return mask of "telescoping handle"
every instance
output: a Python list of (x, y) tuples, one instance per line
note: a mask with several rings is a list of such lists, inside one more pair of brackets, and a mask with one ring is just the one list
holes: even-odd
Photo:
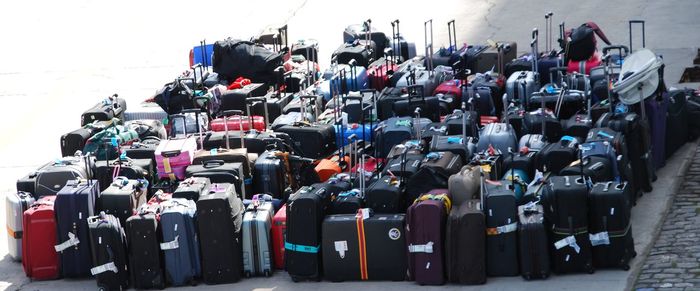
[(397, 52), (400, 56), (401, 54), (400, 39), (399, 24), (399, 20), (397, 19), (391, 22), (392, 28), (392, 46), (393, 50), (391, 56), (394, 60), (394, 62), (399, 62), (399, 61), (396, 56)]
[[(250, 119), (252, 119), (250, 107), (255, 105), (256, 104), (261, 103), (263, 107), (264, 115), (263, 117), (264, 119), (265, 128), (268, 129), (269, 127), (269, 111), (266, 97), (250, 97), (246, 99), (248, 115), (249, 115)], [(252, 123), (250, 127), (252, 130)]]
[[(424, 22), (424, 27), (425, 53), (427, 69), (431, 75), (433, 70), (434, 69), (433, 64), (432, 58), (433, 52), (433, 25), (432, 27), (433, 20), (431, 19)], [(428, 38), (428, 30), (430, 34)]]
[(633, 24), (641, 24), (642, 36), (642, 48), (646, 48), (645, 39), (645, 21), (643, 20), (630, 20), (629, 23), (629, 47), (630, 51), (633, 51), (633, 44), (632, 40), (633, 28)]
[[(313, 112), (312, 116), (315, 118), (318, 115), (317, 112), (319, 105), (318, 99), (321, 97), (317, 95), (303, 95), (299, 97), (302, 102), (302, 108), (304, 108), (305, 107), (304, 100), (309, 100), (309, 105), (312, 106)], [(305, 118), (307, 117), (303, 116), (301, 117)]]
[(553, 29), (552, 25), (553, 21), (553, 15), (554, 13), (550, 11), (550, 12), (546, 13), (544, 17), (545, 17), (546, 32), (547, 36), (546, 45), (546, 52), (549, 53), (553, 48), (552, 37), (553, 33)]
[(224, 121), (225, 132), (226, 146), (227, 149), (230, 149), (229, 133), (228, 122), (228, 118), (234, 116), (238, 116), (239, 118), (239, 124), (240, 136), (241, 148), (245, 148), (244, 138), (243, 123), (242, 118), (243, 112), (240, 110), (227, 110), (222, 113)]
[(532, 39), (530, 44), (532, 51), (532, 59), (533, 57), (532, 64), (532, 71), (536, 73), (538, 72), (538, 30), (539, 29), (535, 28), (532, 31)]
[[(451, 54), (457, 50), (457, 42), (456, 35), (455, 20), (453, 19), (449, 21), (448, 21), (447, 25), (448, 29), (448, 39), (449, 43), (448, 52)], [(432, 39), (431, 42), (432, 44)]]

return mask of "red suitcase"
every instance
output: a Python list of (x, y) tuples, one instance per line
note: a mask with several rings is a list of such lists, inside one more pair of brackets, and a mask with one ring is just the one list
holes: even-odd
[(275, 215), (273, 219), (273, 223), (271, 231), (272, 233), (272, 243), (273, 253), (274, 267), (277, 269), (285, 269), (285, 262), (284, 258), (285, 254), (285, 245), (286, 223), (286, 205), (283, 205)]
[(577, 61), (569, 60), (567, 67), (567, 73), (572, 73), (577, 72), (585, 74), (590, 76), (591, 69), (600, 66), (602, 62), (600, 54), (597, 50), (588, 60), (584, 61)]
[(437, 86), (433, 93), (434, 95), (441, 94), (455, 96), (453, 97), (461, 103), (462, 97), (462, 80), (452, 79), (454, 80), (449, 80), (444, 82)]
[(45, 280), (56, 279), (60, 276), (59, 263), (59, 258), (54, 246), (57, 245), (56, 223), (54, 209), (55, 196), (44, 196), (36, 202), (24, 212), (23, 219), (22, 264), (27, 277), (36, 280)]
[(391, 75), (398, 70), (398, 66), (393, 62), (386, 58), (381, 58), (368, 66), (367, 73), (369, 77), (370, 81), (370, 87), (378, 91), (382, 91), (386, 87), (390, 85), (389, 79)]
[[(264, 117), (260, 116), (254, 116), (250, 117), (246, 116), (234, 116), (232, 117), (226, 118), (229, 131), (235, 131), (240, 130), (241, 125), (240, 124), (242, 119), (242, 127), (244, 131), (249, 131), (251, 123), (254, 130), (261, 131), (265, 131), (266, 127)], [(225, 117), (215, 119), (210, 122), (210, 127), (212, 131), (219, 132), (223, 132), (226, 130)]]

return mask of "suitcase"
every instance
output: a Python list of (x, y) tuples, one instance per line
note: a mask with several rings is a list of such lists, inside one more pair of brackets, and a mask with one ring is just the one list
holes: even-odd
[(282, 157), (277, 155), (282, 153), (282, 152), (271, 150), (263, 153), (256, 161), (254, 166), (253, 185), (253, 193), (268, 194), (274, 197), (281, 198), (286, 189), (289, 184), (287, 170)]
[(62, 156), (74, 156), (77, 151), (82, 151), (87, 141), (93, 136), (104, 129), (103, 127), (92, 125), (94, 124), (88, 124), (88, 125), (72, 131), (61, 136), (60, 144), (61, 146), (61, 152)]
[(421, 91), (425, 91), (421, 87), (423, 85), (413, 85), (406, 87), (408, 94), (407, 95), (393, 103), (392, 110), (395, 116), (413, 116), (417, 112), (422, 112), (424, 117), (428, 118), (433, 122), (440, 122), (440, 101), (437, 96), (429, 95), (422, 95)]
[(439, 84), (448, 79), (445, 73), (438, 73), (429, 68), (423, 67), (415, 67), (411, 69), (397, 82), (396, 87), (399, 88), (405, 88), (411, 86), (422, 86), (423, 90), (422, 92), (423, 96), (433, 96), (433, 93)]
[(159, 230), (160, 226), (159, 218), (160, 212), (160, 207), (159, 203), (142, 205), (134, 216), (127, 219), (125, 227), (131, 280), (133, 287), (137, 289), (164, 289), (166, 281), (163, 270), (163, 255), (159, 243), (161, 235)]
[(545, 279), (549, 277), (550, 273), (550, 263), (547, 230), (546, 230), (544, 218), (544, 210), (542, 206), (534, 203), (530, 203), (518, 207), (518, 212), (519, 224), (518, 228), (520, 272), (524, 279), (528, 280), (537, 279)]
[(613, 164), (609, 157), (593, 156), (588, 156), (583, 158), (583, 162), (579, 159), (573, 162), (568, 166), (560, 171), (558, 175), (565, 176), (569, 175), (572, 176), (579, 176), (583, 173), (584, 176), (589, 178), (594, 183), (599, 182), (612, 181), (616, 178), (613, 173)]
[(35, 202), (23, 213), (22, 220), (22, 266), (27, 277), (36, 280), (48, 280), (60, 278), (60, 270), (59, 257), (54, 248), (56, 244), (56, 227), (54, 209), (55, 196), (46, 196), (39, 199)]
[(604, 115), (598, 122), (600, 126), (606, 126), (624, 135), (627, 142), (627, 155), (633, 170), (634, 180), (635, 186), (640, 188), (643, 192), (649, 192), (653, 190), (652, 182), (655, 178), (655, 174), (651, 149), (649, 124), (638, 114), (631, 112), (626, 114), (609, 118), (609, 115)]
[(271, 276), (273, 272), (273, 258), (271, 236), (271, 231), (275, 210), (272, 202), (263, 200), (264, 199), (258, 195), (253, 196), (252, 204), (248, 206), (243, 216), (242, 229), (242, 245), (243, 249), (242, 254), (243, 266), (243, 270), (245, 277), (260, 275), (267, 277)]
[(386, 158), (393, 147), (409, 139), (413, 136), (414, 129), (413, 128), (413, 119), (408, 117), (393, 117), (382, 122), (377, 128), (376, 138), (378, 151), (378, 157), (382, 158)]
[(138, 135), (141, 140), (144, 140), (150, 137), (161, 139), (165, 139), (168, 137), (167, 132), (165, 126), (161, 120), (150, 120), (133, 120), (125, 122), (125, 128), (135, 131)]
[(592, 56), (585, 60), (580, 61), (570, 60), (567, 65), (567, 72), (572, 73), (577, 72), (583, 74), (590, 75), (592, 69), (601, 65), (602, 61), (600, 53), (596, 51)]
[(200, 198), (196, 203), (197, 210), (196, 219), (201, 252), (202, 270), (202, 279), (207, 284), (221, 284), (237, 282), (241, 279), (243, 263), (241, 234), (244, 208), (241, 200), (236, 195), (235, 187), (231, 184), (225, 183), (213, 183), (210, 187), (208, 193)]
[(250, 97), (265, 96), (268, 88), (265, 84), (256, 83), (246, 85), (242, 88), (224, 91), (220, 97), (219, 97), (221, 101), (220, 108), (221, 111), (233, 110), (240, 110), (242, 111), (246, 109), (246, 105), (245, 100)]
[(389, 214), (398, 213), (403, 213), (406, 208), (405, 188), (402, 182), (399, 178), (387, 175), (376, 180), (368, 186), (365, 195), (366, 206), (378, 214), (383, 213)]
[[(122, 146), (120, 149), (122, 153), (126, 153), (125, 156), (131, 159), (146, 159), (151, 160), (155, 171), (156, 164), (155, 153), (156, 149), (160, 143), (160, 139), (151, 138), (147, 138), (147, 139), (132, 143), (131, 145), (126, 146)], [(152, 173), (153, 176), (156, 173)]]
[(645, 108), (645, 113), (648, 119), (650, 132), (651, 150), (654, 168), (658, 170), (665, 165), (666, 159), (667, 115), (668, 117), (669, 100), (667, 94), (660, 93), (653, 97), (645, 100), (644, 104)]
[(351, 60), (355, 60), (354, 64), (367, 68), (369, 64), (373, 62), (373, 49), (376, 50), (376, 46), (373, 42), (369, 43), (362, 41), (357, 40), (351, 43), (346, 43), (342, 44), (339, 48), (334, 51), (332, 55), (332, 59), (339, 64), (351, 64)]
[(518, 275), (517, 239), (517, 202), (515, 193), (506, 185), (496, 182), (485, 182), (484, 203), (484, 212), (486, 216), (486, 244), (487, 274), (490, 276), (514, 276)]
[(472, 200), (470, 196), (468, 200), (464, 200), (459, 204), (455, 204), (447, 219), (446, 225), (445, 250), (445, 254), (447, 274), (447, 278), (449, 282), (457, 284), (472, 285), (477, 285), (486, 283), (486, 224), (485, 219), (480, 200)]
[(398, 70), (398, 65), (391, 60), (387, 57), (382, 57), (368, 65), (367, 72), (370, 82), (370, 88), (379, 91), (390, 85), (389, 77), (394, 72)]
[(251, 114), (258, 116), (265, 116), (265, 107), (267, 107), (267, 121), (270, 122), (278, 118), (282, 113), (283, 109), (291, 100), (294, 95), (293, 93), (282, 92), (276, 91), (272, 91), (262, 96), (265, 102), (259, 102), (252, 104), (251, 109)]
[(287, 212), (285, 203), (276, 213), (273, 218), (273, 222), (271, 230), (271, 238), (273, 257), (274, 263), (274, 267), (279, 270), (285, 270), (285, 248), (286, 226), (286, 216)]
[(371, 209), (360, 209), (356, 214), (348, 214), (330, 215), (323, 221), (322, 230), (323, 272), (325, 278), (333, 282), (366, 280), (379, 281), (404, 281), (406, 273), (405, 238), (402, 234), (404, 231), (405, 219), (403, 214), (373, 214)]
[(408, 42), (400, 32), (399, 19), (392, 21), (392, 56), (400, 62), (402, 61), (406, 61), (416, 56), (416, 50), (415, 43)]
[(520, 71), (514, 73), (507, 79), (506, 84), (506, 93), (508, 97), (509, 102), (513, 100), (518, 100), (520, 104), (528, 104), (529, 100), (533, 93), (537, 92), (539, 86), (537, 77), (537, 74), (531, 71)]
[(351, 189), (351, 190), (342, 192), (335, 196), (331, 203), (329, 210), (329, 215), (350, 214), (357, 213), (358, 210), (364, 208), (364, 198), (363, 196), (364, 192), (359, 189)]
[(537, 169), (543, 172), (559, 173), (563, 169), (578, 158), (579, 156), (578, 152), (579, 142), (576, 138), (568, 136), (563, 136), (558, 142), (552, 143), (540, 151), (538, 159), (539, 163)]
[(549, 225), (550, 251), (553, 271), (558, 274), (587, 272), (592, 274), (595, 270), (592, 263), (591, 250), (591, 242), (589, 238), (588, 217), (588, 199), (589, 191), (588, 187), (580, 176), (555, 176), (549, 178), (549, 184), (544, 188), (541, 199), (545, 212), (545, 218)]
[(98, 182), (101, 191), (106, 190), (112, 183), (114, 178), (121, 176), (133, 180), (138, 180), (147, 181), (150, 185), (153, 175), (153, 166), (150, 159), (127, 159), (125, 160), (118, 159), (111, 161), (97, 161), (95, 164), (94, 177)]
[(95, 215), (95, 208), (96, 202), (100, 196), (99, 186), (97, 180), (73, 180), (67, 182), (65, 186), (57, 193), (54, 206), (57, 227), (56, 229), (58, 242), (55, 248), (60, 258), (62, 276), (70, 278), (83, 277), (90, 275), (90, 269), (92, 265), (91, 254), (91, 250), (89, 242), (89, 230), (87, 218)]
[(155, 152), (158, 177), (162, 179), (179, 180), (185, 180), (185, 170), (192, 162), (194, 153), (196, 152), (197, 146), (197, 139), (193, 136), (183, 138), (164, 140), (160, 142)]
[[(53, 196), (64, 187), (67, 181), (78, 179), (87, 179), (92, 178), (88, 171), (88, 167), (91, 167), (94, 163), (94, 159), (77, 156), (71, 156), (58, 159), (52, 163), (47, 164), (35, 172), (33, 176), (31, 173), (28, 177), (35, 176), (34, 187), (23, 188), (18, 190), (32, 193), (36, 199), (45, 196)], [(31, 181), (26, 182), (31, 183)]]
[(187, 167), (186, 174), (187, 178), (192, 177), (208, 178), (213, 183), (232, 183), (235, 187), (236, 193), (240, 193), (240, 197), (245, 200), (251, 190), (245, 183), (245, 179), (243, 167), (242, 163), (226, 163), (219, 160), (211, 160), (205, 162), (201, 165), (191, 165)]
[(259, 116), (237, 116), (237, 118), (229, 119), (226, 122), (224, 118), (218, 118), (211, 121), (210, 124), (211, 130), (216, 132), (225, 131), (227, 126), (229, 130), (233, 131), (238, 130), (241, 126), (243, 131), (247, 131), (251, 130), (250, 124), (252, 123), (252, 129), (259, 131), (265, 131), (266, 129), (265, 121), (263, 116)]
[(230, 133), (227, 140), (225, 132), (209, 132), (204, 135), (204, 139), (202, 145), (203, 149), (211, 151), (213, 149), (226, 148), (226, 141), (228, 140), (231, 149), (242, 148), (241, 137), (242, 136), (245, 147), (250, 154), (262, 154), (266, 149), (268, 145), (274, 145), (275, 148), (284, 149), (291, 151), (291, 140), (288, 135), (276, 132), (262, 132), (252, 131), (243, 133), (235, 131)]
[(198, 235), (195, 226), (195, 221), (196, 205), (194, 201), (183, 199), (173, 199), (165, 201), (161, 205), (162, 211), (160, 217), (162, 241), (160, 248), (164, 254), (164, 267), (167, 283), (173, 286), (182, 286), (188, 284), (194, 284), (196, 279), (201, 273), (200, 252)]
[(346, 43), (351, 43), (357, 40), (370, 40), (376, 43), (377, 49), (379, 54), (383, 53), (385, 48), (389, 47), (389, 39), (384, 33), (379, 31), (375, 28), (371, 26), (371, 19), (366, 21), (361, 24), (355, 24), (347, 26), (344, 30), (343, 35), (343, 41)]
[(482, 128), (477, 145), (477, 151), (481, 152), (487, 150), (490, 146), (497, 150), (504, 153), (509, 152), (509, 149), (516, 149), (517, 143), (518, 142), (513, 129), (508, 123), (490, 123)]
[(480, 183), (479, 182), (480, 176), (479, 167), (472, 165), (466, 165), (461, 168), (459, 172), (449, 177), (448, 182), (448, 188), (453, 204), (456, 207), (468, 201), (480, 198), (479, 187)]
[(146, 185), (141, 181), (135, 180), (131, 180), (125, 177), (116, 177), (109, 187), (100, 194), (96, 204), (97, 210), (114, 216), (118, 218), (120, 222), (120, 225), (126, 225), (126, 220), (133, 215), (135, 210), (143, 204), (146, 203), (147, 198)]
[(209, 178), (203, 177), (190, 177), (179, 183), (179, 184), (175, 190), (172, 194), (172, 198), (181, 198), (191, 200), (197, 202), (202, 195), (208, 195), (211, 182)]
[(537, 161), (538, 151), (530, 151), (529, 148), (524, 149), (521, 146), (521, 150), (513, 154), (509, 158), (504, 159), (503, 166), (505, 172), (510, 173), (510, 171), (521, 171), (526, 174), (526, 176), (530, 178), (534, 178), (536, 169), (535, 168)]
[(252, 183), (252, 162), (255, 162), (258, 156), (254, 153), (249, 153), (247, 148), (225, 149), (227, 148), (216, 148), (218, 149), (204, 150), (200, 150), (195, 153), (192, 164), (195, 165), (201, 165), (209, 161), (222, 161), (226, 163), (242, 163), (243, 168), (244, 179), (247, 185)]
[[(467, 59), (470, 64), (469, 69), (476, 73), (484, 73), (490, 71), (497, 71), (502, 74), (502, 64), (510, 62), (517, 57), (517, 43), (513, 41), (496, 41), (493, 45), (489, 45), (486, 49), (482, 51), (477, 55), (472, 58)], [(502, 54), (500, 62), (499, 60), (499, 54)]]
[(592, 128), (593, 124), (591, 117), (586, 114), (577, 114), (572, 116), (569, 119), (562, 121), (562, 125), (563, 133), (566, 135), (575, 137), (581, 140), (585, 140), (588, 134), (588, 131)]
[(538, 92), (533, 93), (528, 101), (527, 106), (528, 110), (535, 110), (540, 108), (543, 100), (545, 104), (545, 107), (553, 112), (556, 118), (565, 120), (570, 118), (574, 115), (586, 109), (585, 102), (585, 91), (572, 90), (555, 88), (547, 86)]
[[(439, 189), (448, 188), (448, 181), (451, 176), (458, 173), (462, 167), (462, 158), (458, 155), (448, 152), (430, 152), (425, 156), (416, 172), (408, 178), (407, 176), (406, 191), (407, 201), (412, 201), (418, 198), (421, 194), (426, 193), (432, 189)], [(387, 167), (392, 164), (388, 163)], [(392, 171), (395, 175), (397, 173)]]
[[(558, 141), (563, 135), (562, 123), (556, 118), (552, 112), (546, 109), (544, 114), (542, 114), (542, 110), (539, 109), (532, 112), (529, 112), (524, 115), (522, 129), (523, 135), (544, 135), (546, 141)], [(542, 127), (544, 122), (544, 131)]]
[(370, 79), (366, 68), (358, 65), (336, 64), (331, 64), (331, 68), (325, 71), (323, 79), (317, 88), (318, 93), (323, 96), (323, 99), (327, 101), (331, 100), (335, 96), (348, 94), (352, 91), (359, 91), (370, 88)]
[(446, 218), (451, 208), (451, 202), (448, 195), (436, 195), (426, 194), (418, 199), (408, 208), (406, 216), (406, 243), (408, 250), (408, 273), (409, 279), (414, 281), (420, 285), (441, 285), (445, 283), (445, 253), (444, 245)]
[(170, 135), (171, 138), (183, 138), (192, 135), (197, 135), (201, 132), (206, 132), (209, 128), (209, 117), (207, 113), (201, 111), (201, 109), (185, 109), (181, 113), (169, 116), (169, 122), (171, 126)]
[(593, 265), (597, 268), (620, 268), (624, 270), (630, 270), (629, 261), (636, 256), (631, 226), (631, 205), (629, 201), (629, 191), (631, 190), (626, 183), (606, 182), (594, 184), (589, 195), (589, 219), (590, 237), (592, 248)]
[(118, 97), (119, 95), (115, 94), (106, 98), (105, 98), (100, 102), (83, 112), (81, 116), (81, 126), (87, 125), (95, 121), (110, 121), (114, 118), (118, 118), (120, 120), (124, 120), (124, 113), (127, 108), (126, 100)]
[(23, 230), (22, 215), (35, 201), (34, 197), (30, 193), (19, 191), (7, 193), (5, 200), (6, 200), (6, 224), (8, 243), (8, 253), (14, 261), (22, 261)]
[(100, 213), (99, 215), (86, 218), (89, 229), (89, 236), (92, 249), (92, 262), (94, 266), (90, 271), (92, 275), (96, 277), (98, 290), (121, 290), (129, 288), (130, 280), (127, 266), (128, 262), (126, 246), (126, 236), (118, 218), (108, 214)]
[(153, 102), (143, 102), (135, 106), (131, 106), (127, 108), (124, 112), (124, 117), (123, 121), (125, 122), (133, 120), (167, 120), (169, 114), (163, 110), (157, 103)]
[(665, 152), (666, 158), (669, 158), (689, 140), (689, 116), (686, 95), (687, 97), (687, 91), (683, 90), (671, 90), (668, 94), (669, 103), (666, 124), (666, 150)]
[(275, 131), (288, 134), (293, 142), (297, 155), (307, 158), (316, 159), (326, 157), (333, 153), (337, 149), (334, 125), (313, 125), (301, 123), (297, 124), (283, 126)]

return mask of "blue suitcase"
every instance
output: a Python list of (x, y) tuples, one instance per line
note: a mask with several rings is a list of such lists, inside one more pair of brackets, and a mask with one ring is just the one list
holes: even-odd
[(344, 64), (338, 64), (338, 65), (327, 70), (324, 74), (324, 80), (320, 84), (317, 93), (323, 96), (324, 100), (328, 101), (334, 96), (342, 94), (346, 94), (350, 91), (358, 91), (369, 88), (370, 82), (366, 68), (361, 66), (352, 66)]
[(99, 195), (99, 183), (95, 180), (70, 180), (66, 184), (57, 194), (54, 207), (55, 211), (57, 227), (58, 243), (55, 247), (60, 256), (61, 268), (63, 277), (75, 278), (76, 277), (86, 277), (90, 275), (90, 269), (92, 266), (89, 230), (87, 218), (95, 215), (95, 203)]
[(162, 203), (161, 224), (162, 237), (163, 243), (159, 246), (164, 252), (166, 278), (169, 283), (174, 286), (180, 286), (194, 283), (195, 278), (199, 277), (201, 273), (201, 266), (197, 233), (195, 229), (195, 221), (196, 205), (193, 201), (179, 198), (175, 198)]

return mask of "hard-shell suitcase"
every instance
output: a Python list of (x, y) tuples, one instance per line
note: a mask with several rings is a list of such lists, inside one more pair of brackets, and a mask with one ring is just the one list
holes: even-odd
[(131, 106), (127, 108), (124, 112), (124, 117), (123, 121), (140, 120), (163, 120), (168, 118), (168, 113), (163, 110), (157, 103), (153, 102), (143, 102), (135, 106)]
[(287, 215), (287, 227), (285, 243), (285, 262), (287, 271), (293, 281), (297, 282), (303, 280), (320, 280), (322, 271), (321, 250), (321, 231), (322, 223), (331, 200), (331, 194), (319, 184), (313, 184), (315, 185), (303, 187), (290, 197), (286, 207)]
[(202, 279), (207, 284), (220, 284), (237, 282), (241, 279), (243, 266), (242, 253), (241, 230), (244, 208), (242, 202), (236, 195), (235, 187), (231, 184), (225, 183), (213, 183), (206, 195), (202, 196), (196, 203), (197, 211), (197, 227), (201, 253), (202, 267)]
[(370, 280), (375, 281), (380, 280), (403, 281), (406, 275), (405, 236), (402, 235), (404, 231), (405, 219), (403, 214), (373, 214), (370, 209), (361, 209), (355, 214), (342, 214), (328, 216), (323, 223), (323, 231), (322, 250), (324, 277), (329, 280), (335, 282), (343, 281)]
[(90, 271), (93, 276), (96, 276), (97, 285), (99, 290), (120, 290), (127, 289), (129, 285), (128, 259), (127, 255), (125, 234), (119, 219), (114, 216), (107, 214), (101, 213), (98, 215), (87, 218), (87, 222), (89, 226), (89, 234), (92, 252), (92, 261), (94, 266)]
[(119, 98), (117, 94), (113, 94), (113, 95), (106, 98), (89, 109), (83, 112), (81, 116), (81, 127), (91, 123), (95, 121), (109, 121), (114, 118), (118, 118), (120, 120), (124, 120), (124, 113), (127, 109), (126, 99)]
[[(212, 131), (225, 131), (225, 123), (231, 131), (235, 131), (242, 127), (244, 131), (248, 131), (254, 129), (260, 131), (265, 131), (266, 127), (264, 117), (255, 115), (256, 116), (238, 116), (235, 118), (228, 119), (225, 121), (224, 118), (219, 118), (215, 119), (210, 122), (210, 126)], [(252, 128), (250, 127), (250, 123), (252, 123)]]
[(518, 229), (519, 249), (520, 271), (521, 275), (527, 280), (536, 279), (547, 279), (550, 273), (550, 262), (547, 231), (544, 220), (544, 210), (542, 206), (537, 204), (527, 204), (518, 207), (519, 224)]
[(268, 93), (263, 96), (264, 102), (257, 102), (251, 105), (251, 114), (259, 116), (265, 116), (265, 107), (267, 107), (267, 117), (268, 123), (276, 119), (282, 114), (283, 109), (290, 101), (294, 95), (293, 93), (281, 92), (278, 90), (268, 92)]
[(274, 267), (281, 270), (285, 269), (285, 254), (286, 220), (286, 216), (287, 212), (285, 203), (276, 213), (273, 218), (273, 222), (271, 232), (271, 240), (274, 263)]
[(150, 138), (165, 139), (168, 137), (166, 129), (164, 125), (161, 120), (132, 120), (126, 122), (124, 126), (128, 129), (133, 130), (137, 133), (140, 139), (143, 140)]
[(56, 244), (56, 228), (54, 206), (55, 196), (46, 196), (39, 199), (35, 202), (23, 213), (22, 220), (23, 231), (22, 240), (22, 266), (27, 277), (36, 280), (44, 280), (57, 279), (60, 275), (60, 270), (59, 257), (54, 248)]
[(522, 104), (528, 104), (529, 100), (533, 93), (537, 92), (539, 86), (537, 77), (537, 74), (531, 71), (522, 71), (513, 73), (507, 80), (506, 83), (506, 93), (508, 97), (508, 101), (517, 100)]
[(81, 277), (88, 276), (92, 265), (88, 229), (87, 218), (95, 215), (95, 206), (100, 194), (98, 182), (95, 180), (73, 180), (67, 182), (66, 186), (57, 193), (54, 207), (57, 227), (58, 243), (55, 248), (59, 254), (61, 263), (61, 272), (63, 277)]
[(333, 53), (332, 58), (336, 60), (338, 64), (351, 64), (351, 60), (355, 60), (355, 62), (358, 66), (367, 67), (373, 60), (373, 55), (372, 51), (376, 49), (376, 44), (373, 42), (369, 44), (363, 41), (359, 41), (359, 40), (352, 43), (344, 43)]
[(121, 225), (126, 225), (126, 220), (133, 215), (135, 210), (141, 205), (146, 203), (147, 197), (146, 186), (143, 181), (131, 180), (125, 177), (116, 177), (109, 187), (101, 193), (97, 202), (97, 210), (113, 215), (119, 219)]
[(337, 150), (335, 130), (333, 125), (312, 125), (299, 123), (298, 125), (293, 125), (283, 126), (275, 131), (288, 134), (291, 138), (297, 151), (296, 154), (303, 157), (308, 158), (317, 159), (325, 157)]
[(448, 282), (459, 284), (474, 285), (486, 283), (486, 226), (485, 217), (480, 200), (474, 200), (470, 199), (461, 202), (461, 204), (455, 204), (447, 219), (446, 225), (445, 252), (447, 275)]
[(589, 195), (589, 225), (590, 239), (592, 247), (593, 265), (597, 268), (620, 268), (624, 270), (630, 270), (629, 261), (636, 256), (630, 218), (631, 214), (631, 205), (629, 201), (629, 194), (627, 192), (631, 190), (626, 183), (606, 182), (594, 184)]
[(633, 112), (612, 117), (608, 114), (602, 116), (598, 122), (600, 126), (606, 126), (623, 134), (627, 143), (627, 155), (633, 170), (635, 185), (645, 192), (649, 192), (653, 190), (652, 182), (655, 177), (651, 147), (649, 124), (646, 120), (639, 115)]
[(461, 156), (448, 152), (431, 152), (426, 155), (418, 169), (411, 177), (407, 177), (406, 187), (407, 201), (412, 201), (419, 197), (421, 194), (426, 193), (432, 189), (441, 189), (448, 188), (448, 181), (451, 175), (458, 173), (461, 169), (463, 164)]
[(202, 165), (191, 165), (186, 168), (186, 177), (193, 177), (208, 178), (211, 183), (229, 183), (235, 186), (236, 193), (240, 193), (241, 198), (244, 199), (247, 197), (250, 190), (245, 183), (245, 179), (242, 163), (227, 163), (215, 160), (205, 161)]
[(550, 254), (552, 258), (552, 270), (558, 274), (582, 272), (593, 273), (594, 269), (592, 262), (588, 223), (588, 199), (589, 191), (588, 187), (580, 176), (555, 176), (549, 178), (548, 185), (544, 188), (541, 199), (545, 212), (545, 216), (550, 232)]
[(408, 274), (410, 279), (421, 285), (441, 285), (445, 283), (445, 254), (444, 243), (446, 218), (450, 211), (451, 207), (451, 202), (447, 194), (441, 195), (434, 195), (426, 194), (418, 199), (408, 208), (406, 218), (406, 240), (408, 259)]
[(23, 213), (36, 201), (30, 193), (19, 191), (17, 192), (11, 192), (6, 194), (6, 224), (8, 243), (8, 253), (13, 260), (18, 261), (22, 261), (23, 229)]
[(246, 85), (242, 88), (235, 89), (222, 92), (222, 95), (219, 97), (221, 101), (220, 109), (221, 111), (232, 110), (245, 110), (245, 99), (252, 97), (264, 96), (266, 93), (268, 88), (265, 84), (257, 83), (253, 83)]
[(253, 185), (253, 193), (268, 194), (280, 199), (288, 185), (286, 167), (284, 166), (284, 162), (281, 157), (275, 155), (282, 152), (272, 150), (271, 151), (267, 151), (260, 155), (256, 161), (254, 166)]
[(166, 281), (163, 269), (163, 254), (160, 248), (159, 242), (162, 241), (160, 230), (160, 206), (157, 202), (156, 204), (146, 204), (139, 208), (134, 216), (128, 218), (125, 227), (125, 231), (128, 243), (127, 246), (129, 258), (129, 269), (131, 276), (131, 282), (134, 288), (139, 289), (147, 289), (152, 288), (161, 289), (165, 288)]
[(273, 272), (273, 257), (271, 235), (271, 231), (275, 209), (272, 202), (263, 200), (259, 195), (254, 195), (251, 203), (243, 216), (242, 231), (242, 248), (243, 272), (246, 277), (258, 275), (271, 276)]
[(405, 188), (401, 179), (394, 176), (386, 175), (369, 184), (365, 196), (366, 206), (371, 209), (376, 213), (401, 213), (405, 211), (406, 198), (405, 195)]
[(497, 150), (504, 153), (509, 152), (509, 149), (515, 150), (518, 142), (514, 131), (510, 124), (504, 123), (489, 123), (481, 131), (479, 140), (477, 144), (477, 151), (481, 152), (486, 150), (491, 146)]
[(378, 126), (375, 140), (378, 141), (376, 145), (378, 153), (377, 152), (378, 157), (385, 158), (394, 146), (401, 143), (406, 140), (410, 139), (413, 135), (414, 130), (413, 125), (413, 119), (409, 117), (393, 117), (384, 121)]
[(173, 193), (172, 191), (172, 198), (182, 198), (190, 200), (197, 202), (201, 196), (208, 194), (211, 183), (210, 179), (205, 177), (190, 177), (179, 183), (177, 187)]
[(457, 206), (474, 199), (479, 199), (480, 191), (479, 193), (480, 177), (479, 166), (469, 165), (465, 165), (459, 172), (449, 177), (448, 184), (448, 188), (452, 201), (453, 205)]
[(536, 177), (535, 176), (538, 151), (531, 151), (528, 147), (525, 151), (521, 146), (521, 150), (516, 153), (504, 159), (503, 167), (506, 173), (511, 170), (522, 171), (530, 178)]
[(579, 159), (573, 162), (568, 166), (560, 171), (558, 175), (565, 176), (575, 176), (583, 174), (585, 177), (589, 178), (593, 183), (600, 182), (611, 181), (615, 179), (613, 172), (613, 163), (609, 157), (593, 156), (583, 157), (583, 162)]
[(157, 167), (158, 177), (173, 180), (185, 180), (185, 170), (192, 162), (193, 156), (197, 148), (197, 139), (193, 136), (184, 138), (164, 140), (159, 144), (155, 152)]
[(160, 217), (162, 240), (160, 248), (164, 253), (165, 273), (167, 282), (173, 286), (181, 286), (187, 284), (193, 284), (200, 275), (201, 270), (199, 240), (195, 226), (195, 221), (196, 205), (194, 201), (183, 199), (171, 199), (161, 203), (162, 211)]
[[(546, 109), (544, 115), (541, 109), (535, 111), (526, 113), (523, 118), (522, 131), (523, 135), (530, 134), (543, 134), (547, 141), (551, 142), (559, 140), (563, 136), (563, 131), (561, 123), (551, 111), (547, 110)], [(542, 127), (544, 122), (544, 131)]]
[(515, 193), (509, 189), (507, 185), (484, 182), (484, 212), (486, 216), (486, 232), (487, 274), (490, 276), (514, 276), (518, 275), (517, 239), (517, 203)]
[(31, 189), (33, 191), (28, 191), (29, 189), (17, 189), (32, 193), (36, 199), (45, 196), (54, 195), (65, 186), (66, 182), (70, 180), (81, 179), (87, 179), (91, 178), (87, 168), (93, 165), (95, 159), (85, 159), (84, 157), (76, 156), (69, 157), (64, 157), (46, 165), (36, 171), (34, 175), (35, 176), (34, 189)]

